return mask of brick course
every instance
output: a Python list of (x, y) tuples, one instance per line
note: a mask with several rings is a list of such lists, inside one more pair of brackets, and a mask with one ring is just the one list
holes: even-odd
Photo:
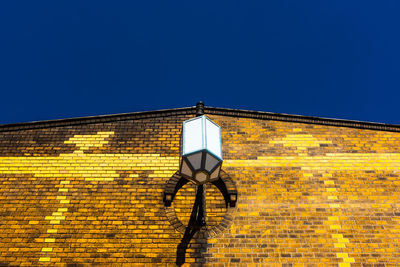
[[(221, 224), (227, 211), (221, 193), (212, 185), (206, 185), (207, 218), (209, 227), (195, 236), (186, 252), (186, 264), (213, 266), (235, 265), (240, 266), (396, 266), (400, 265), (400, 171), (400, 134), (395, 126), (379, 129), (366, 129), (373, 126), (329, 125), (318, 123), (285, 121), (259, 115), (242, 117), (215, 109), (206, 110), (206, 114), (221, 126), (224, 158), (223, 169), (235, 182), (238, 193), (237, 207), (229, 210), (232, 220), (220, 228), (224, 230), (216, 236), (208, 235), (208, 230)], [(175, 228), (163, 201), (163, 191), (166, 183), (179, 168), (179, 147), (182, 121), (194, 117), (194, 109), (180, 110), (150, 115), (126, 116), (122, 119), (97, 119), (60, 123), (2, 127), (0, 131), (0, 265), (10, 266), (55, 265), (65, 266), (94, 265), (161, 265), (175, 266), (178, 245), (184, 235)], [(175, 217), (185, 225), (188, 221), (194, 199), (194, 186), (190, 182), (179, 191), (172, 205)]]

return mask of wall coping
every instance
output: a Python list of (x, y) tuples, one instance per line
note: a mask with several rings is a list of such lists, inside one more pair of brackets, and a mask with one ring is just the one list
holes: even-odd
[[(264, 120), (282, 121), (286, 122), (312, 124), (329, 126), (344, 127), (383, 131), (400, 132), (400, 125), (361, 121), (338, 119), (316, 117), (310, 116), (296, 115), (259, 111), (212, 107), (205, 106), (204, 109), (205, 114), (244, 118), (250, 118)], [(0, 125), (0, 132), (26, 130), (59, 127), (82, 125), (98, 123), (106, 123), (120, 121), (145, 119), (152, 118), (167, 117), (183, 115), (196, 115), (196, 106), (189, 107), (170, 109), (137, 112), (95, 116), (72, 118), (52, 120), (18, 123), (6, 124)]]

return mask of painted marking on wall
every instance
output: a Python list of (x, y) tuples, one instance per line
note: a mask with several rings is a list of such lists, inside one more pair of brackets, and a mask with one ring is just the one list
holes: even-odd
[[(333, 244), (334, 248), (342, 249), (342, 252), (336, 254), (337, 257), (342, 259), (344, 261), (338, 264), (342, 267), (350, 266), (350, 264), (355, 262), (354, 258), (348, 256), (348, 253), (343, 253), (343, 248), (346, 248), (346, 243), (349, 243), (349, 240), (347, 238), (343, 238), (343, 234), (338, 234), (342, 228), (340, 221), (340, 217), (342, 214), (341, 209), (341, 205), (337, 203), (329, 205), (334, 212), (335, 216), (329, 216), (328, 219), (323, 222), (330, 226), (330, 230), (336, 232), (331, 234), (332, 239), (336, 242)], [(332, 176), (332, 174), (325, 174), (323, 178), (325, 178), (324, 183), (326, 186), (326, 195), (328, 200), (337, 200), (337, 189), (335, 186), (335, 181), (330, 179)]]
[(293, 156), (277, 157), (273, 156), (259, 157), (255, 160), (225, 160), (223, 164), (224, 167), (263, 167), (267, 168), (276, 167), (299, 167), (304, 171), (331, 171), (344, 170), (349, 171), (372, 170), (395, 171), (400, 170), (400, 153), (382, 153), (378, 154), (374, 153), (328, 153), (323, 156), (309, 156), (305, 154), (302, 156)]
[(319, 147), (321, 143), (322, 144), (332, 144), (332, 141), (326, 140), (320, 140), (308, 134), (288, 134), (283, 138), (275, 139), (269, 142), (271, 144), (283, 144), (283, 146), (288, 147), (296, 147), (300, 149), (300, 150), (310, 147)]

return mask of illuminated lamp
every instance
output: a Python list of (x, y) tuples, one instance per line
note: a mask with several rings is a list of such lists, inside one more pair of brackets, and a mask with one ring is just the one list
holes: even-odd
[(206, 116), (202, 115), (185, 121), (183, 122), (182, 139), (182, 155), (180, 165), (180, 171), (181, 175), (198, 185), (199, 185), (218, 180), (223, 160), (222, 155), (222, 151), (221, 132), (220, 127)]

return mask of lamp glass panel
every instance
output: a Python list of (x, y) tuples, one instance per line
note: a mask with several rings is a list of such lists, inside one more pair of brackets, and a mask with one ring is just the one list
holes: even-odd
[(205, 123), (206, 129), (206, 143), (207, 147), (206, 148), (221, 160), (222, 160), (221, 140), (221, 136), (220, 127), (207, 118)]
[(195, 179), (200, 183), (202, 183), (206, 181), (207, 177), (207, 175), (205, 173), (201, 172), (200, 172), (196, 174)]
[(212, 154), (207, 153), (206, 158), (205, 168), (209, 173), (219, 162), (219, 160), (211, 155)]
[(186, 121), (183, 124), (183, 149), (182, 151), (183, 155), (184, 155), (203, 149), (204, 145), (203, 144), (203, 132), (202, 117), (199, 117), (194, 119)]
[(187, 156), (188, 161), (189, 161), (193, 168), (193, 169), (197, 170), (201, 168), (202, 152), (198, 152), (198, 153), (193, 154), (189, 156)]
[(219, 176), (221, 166), (217, 166), (219, 167), (215, 170), (214, 171), (210, 176), (210, 179), (215, 180), (213, 179), (217, 179)]
[(190, 177), (192, 177), (193, 174), (191, 170), (185, 160), (182, 160), (182, 162), (181, 173)]

